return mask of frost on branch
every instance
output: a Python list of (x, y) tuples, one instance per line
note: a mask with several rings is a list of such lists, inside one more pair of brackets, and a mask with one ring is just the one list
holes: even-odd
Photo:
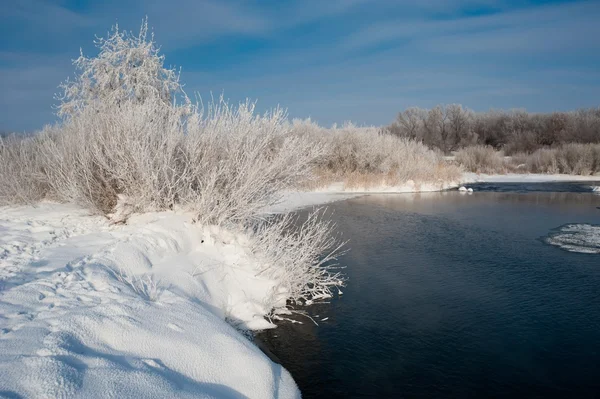
[(190, 103), (179, 81), (179, 74), (173, 69), (164, 68), (164, 56), (159, 55), (159, 49), (155, 44), (153, 34), (148, 35), (147, 20), (143, 20), (138, 36), (126, 31), (120, 31), (116, 24), (107, 38), (97, 38), (95, 42), (99, 55), (90, 59), (82, 54), (72, 62), (79, 72), (74, 81), (68, 80), (59, 86), (63, 92), (59, 96), (58, 115), (64, 118), (71, 118), (89, 106), (110, 108), (115, 105), (119, 106), (125, 102), (143, 103), (149, 100), (159, 100), (166, 105), (174, 104), (178, 96), (185, 105)]

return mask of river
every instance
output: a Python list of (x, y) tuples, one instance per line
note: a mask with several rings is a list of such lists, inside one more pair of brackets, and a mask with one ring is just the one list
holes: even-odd
[[(600, 253), (600, 239), (589, 236), (600, 232), (600, 195), (592, 192), (588, 183), (501, 184), (473, 184), (474, 194), (451, 192), (422, 194), (372, 195), (339, 202), (328, 207), (343, 239), (349, 240), (349, 253), (340, 259), (349, 282), (340, 297), (306, 308), (318, 326), (306, 317), (296, 317), (304, 324), (280, 323), (278, 328), (261, 333), (258, 338), (292, 374), (305, 398), (346, 398), (515, 397), (597, 397), (600, 393)], [(569, 228), (576, 230), (580, 236), (569, 235)]]

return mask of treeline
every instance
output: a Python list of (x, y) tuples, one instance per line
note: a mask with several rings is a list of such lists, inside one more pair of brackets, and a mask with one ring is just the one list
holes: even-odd
[(385, 131), (394, 135), (415, 139), (433, 148), (437, 148), (447, 154), (469, 146), (478, 145), (490, 146), (497, 150), (502, 150), (507, 155), (519, 153), (531, 153), (541, 148), (558, 146), (570, 143), (600, 143), (600, 108), (582, 109), (571, 112), (555, 112), (546, 114), (530, 113), (523, 110), (513, 110), (509, 111), (495, 110), (481, 113), (477, 113), (458, 104), (440, 105), (430, 110), (413, 107), (400, 112), (393, 124), (385, 128)]

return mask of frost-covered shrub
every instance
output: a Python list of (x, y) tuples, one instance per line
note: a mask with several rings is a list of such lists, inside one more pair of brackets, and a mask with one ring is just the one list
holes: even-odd
[[(181, 202), (187, 206), (199, 210), (198, 217), (202, 222), (218, 223), (245, 220), (257, 214), (261, 208), (274, 202), (281, 191), (297, 185), (310, 177), (314, 162), (324, 154), (324, 150), (319, 144), (308, 137), (291, 134), (284, 111), (277, 109), (261, 116), (255, 114), (253, 103), (244, 103), (235, 109), (222, 102), (209, 108), (206, 115), (198, 114), (187, 123), (189, 133), (186, 137), (185, 145), (190, 161), (188, 174), (192, 177), (187, 190), (180, 195)], [(200, 210), (211, 210), (204, 214)]]
[[(273, 297), (278, 301), (322, 298), (332, 294), (331, 288), (342, 284), (342, 280), (328, 262), (334, 259), (339, 249), (333, 236), (331, 224), (315, 216), (297, 226), (289, 215), (258, 225), (263, 207), (277, 201), (279, 193), (310, 177), (315, 163), (327, 153), (324, 144), (308, 135), (294, 133), (283, 110), (276, 109), (263, 115), (257, 114), (251, 101), (233, 107), (221, 99), (203, 108), (189, 104), (173, 71), (165, 69), (144, 23), (138, 37), (115, 29), (108, 39), (99, 41), (100, 54), (95, 58), (80, 57), (75, 63), (81, 73), (75, 80), (64, 85), (59, 112), (63, 119), (59, 124), (45, 129), (33, 138), (21, 140), (12, 139), (0, 143), (0, 197), (7, 202), (32, 202), (44, 198), (80, 204), (105, 215), (114, 214), (120, 223), (132, 212), (178, 209), (194, 212), (196, 221), (203, 224), (240, 225), (253, 229), (253, 250), (266, 266), (262, 269), (280, 285)], [(116, 277), (147, 299), (156, 300), (161, 290), (160, 285), (148, 276), (135, 277), (120, 269)]]
[[(292, 134), (284, 110), (276, 109), (263, 115), (256, 114), (253, 103), (247, 102), (233, 107), (221, 99), (203, 109), (189, 103), (174, 71), (162, 67), (163, 61), (147, 31), (147, 25), (144, 21), (138, 37), (115, 29), (108, 39), (99, 39), (100, 54), (94, 58), (81, 57), (74, 62), (81, 73), (75, 80), (64, 85), (58, 112), (64, 119), (59, 125), (47, 128), (33, 139), (3, 141), (0, 150), (0, 167), (7, 171), (0, 179), (5, 182), (0, 193), (5, 202), (30, 202), (46, 197), (61, 201), (78, 203), (104, 214), (111, 214), (120, 198), (126, 200), (137, 212), (181, 208), (195, 212), (199, 221), (205, 223), (242, 223), (256, 216), (260, 209), (276, 201), (279, 192), (310, 177), (313, 162), (324, 153), (323, 146), (306, 136)], [(183, 99), (179, 104), (174, 100), (178, 97)], [(10, 170), (16, 164), (19, 170)]]
[(223, 102), (212, 105), (206, 111), (194, 109), (183, 123), (179, 111), (158, 101), (147, 101), (143, 104), (126, 103), (109, 114), (86, 109), (76, 117), (65, 122), (58, 133), (48, 133), (50, 138), (43, 151), (50, 166), (47, 175), (52, 197), (64, 201), (80, 203), (107, 214), (113, 210), (120, 195), (128, 199), (137, 212), (181, 207), (197, 213), (198, 221), (205, 223), (241, 222), (255, 216), (260, 209), (277, 200), (278, 193), (308, 176), (314, 160), (323, 153), (317, 144), (305, 138), (289, 134), (283, 110), (276, 110), (264, 115), (256, 115), (252, 103), (244, 103), (235, 108)]
[(556, 155), (561, 172), (564, 173), (584, 175), (594, 174), (600, 172), (600, 144), (568, 144), (560, 147), (556, 150)]
[(540, 149), (529, 155), (527, 162), (528, 170), (535, 173), (558, 173), (582, 175), (587, 175), (600, 173), (600, 144), (567, 144), (559, 147)]
[[(142, 104), (148, 101), (159, 101), (166, 105), (176, 104), (177, 98), (185, 105), (191, 104), (179, 81), (179, 75), (173, 68), (164, 68), (164, 56), (160, 55), (152, 34), (148, 38), (148, 27), (147, 20), (143, 20), (138, 36), (126, 31), (121, 31), (116, 24), (108, 38), (98, 38), (95, 42), (100, 54), (90, 59), (82, 54), (72, 62), (79, 73), (74, 80), (68, 80), (61, 85), (62, 92), (57, 98), (60, 102), (58, 109), (58, 115), (64, 118), (70, 118), (91, 107), (112, 110), (130, 102)], [(178, 111), (187, 111), (187, 107), (179, 107)]]
[(414, 140), (385, 133), (380, 129), (372, 127), (360, 128), (350, 124), (329, 129), (316, 128), (314, 125), (297, 123), (294, 127), (295, 131), (299, 131), (319, 142), (326, 152), (318, 164), (316, 174), (326, 181), (332, 179), (340, 179), (351, 185), (358, 186), (363, 186), (387, 184), (392, 185), (405, 183), (410, 180), (420, 183), (428, 183), (449, 182), (459, 178), (459, 169), (445, 163), (441, 153), (431, 150), (424, 145)]
[(461, 149), (455, 155), (455, 161), (466, 170), (471, 172), (482, 173), (506, 173), (506, 167), (502, 153), (496, 151), (490, 146), (472, 146)]
[(252, 242), (251, 251), (265, 261), (260, 274), (279, 282), (273, 293), (272, 303), (273, 307), (281, 306), (287, 300), (301, 304), (318, 299), (323, 299), (332, 297), (345, 282), (335, 262), (341, 254), (344, 243), (335, 238), (333, 222), (324, 219), (324, 211), (318, 209), (308, 214), (307, 218), (300, 223), (297, 215), (290, 214), (277, 216), (258, 225), (252, 235)]
[(36, 202), (42, 199), (46, 193), (46, 189), (42, 177), (44, 170), (44, 166), (40, 157), (40, 137), (23, 137), (15, 135), (10, 135), (4, 138), (0, 137), (0, 204), (28, 204)]
[(543, 173), (556, 174), (560, 172), (558, 161), (556, 154), (556, 149), (543, 148), (545, 149), (540, 149), (531, 154), (527, 156), (527, 160), (526, 163), (528, 171), (535, 173)]

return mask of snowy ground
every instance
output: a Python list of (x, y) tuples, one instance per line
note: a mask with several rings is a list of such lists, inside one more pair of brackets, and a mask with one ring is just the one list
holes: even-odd
[(273, 282), (256, 276), (259, 265), (246, 250), (246, 236), (192, 224), (189, 216), (171, 213), (159, 213), (133, 217), (128, 225), (110, 226), (104, 219), (88, 215), (85, 211), (69, 206), (46, 203), (36, 207), (0, 208), (0, 397), (54, 398), (59, 397), (217, 397), (288, 398), (301, 396), (292, 378), (285, 369), (269, 360), (260, 350), (230, 324), (252, 329), (268, 328), (263, 303), (272, 292)]
[(289, 212), (301, 208), (319, 205), (323, 205), (356, 197), (363, 194), (352, 193), (341, 191), (315, 191), (309, 192), (291, 191), (285, 193), (280, 201), (276, 204), (268, 207), (264, 210), (265, 214), (271, 214)]
[(600, 176), (586, 176), (576, 175), (554, 174), (513, 174), (493, 175), (470, 173), (463, 173), (462, 183), (486, 182), (487, 183), (529, 183), (579, 181), (600, 181)]

